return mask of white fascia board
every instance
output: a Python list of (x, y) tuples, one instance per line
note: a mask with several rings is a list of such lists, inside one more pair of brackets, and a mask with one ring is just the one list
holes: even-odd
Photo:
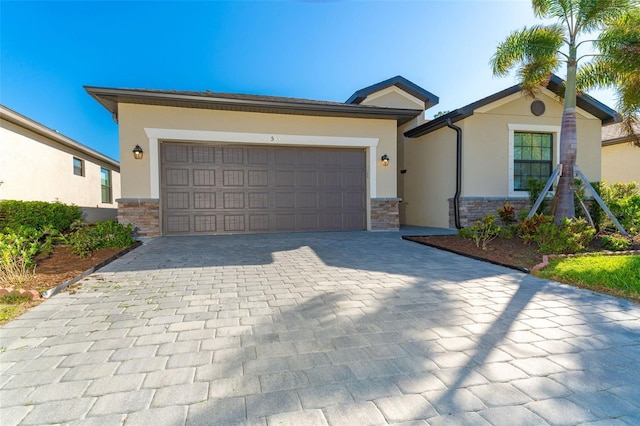
[(150, 190), (151, 198), (160, 198), (160, 172), (159, 143), (166, 140), (192, 142), (215, 143), (233, 143), (282, 146), (305, 146), (328, 147), (361, 148), (367, 148), (369, 155), (370, 164), (368, 168), (369, 182), (369, 194), (371, 198), (376, 198), (376, 173), (375, 160), (379, 138), (373, 138), (342, 136), (300, 135), (255, 133), (212, 131), (174, 129), (144, 128), (149, 141), (150, 171)]
[[(528, 95), (523, 92), (517, 92), (493, 102), (487, 105), (477, 108), (474, 112), (482, 113), (486, 113), (494, 109), (502, 106), (515, 100)], [(540, 88), (540, 93), (546, 97), (550, 98), (555, 101), (562, 103), (563, 102), (562, 98), (552, 91), (546, 88)], [(599, 119), (593, 115), (584, 110), (577, 106), (576, 107), (576, 113), (581, 116), (585, 118), (592, 119)], [(536, 97), (535, 99), (540, 99), (540, 97)], [(534, 99), (532, 97), (532, 102)]]

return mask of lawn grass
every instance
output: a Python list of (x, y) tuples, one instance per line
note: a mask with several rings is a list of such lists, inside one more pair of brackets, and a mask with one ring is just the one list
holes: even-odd
[(640, 255), (620, 255), (616, 256), (594, 255), (555, 258), (550, 261), (549, 265), (536, 273), (540, 277), (554, 280), (608, 293), (620, 297), (640, 302)]
[(0, 325), (5, 323), (26, 312), (28, 309), (37, 304), (37, 302), (32, 301), (28, 295), (20, 295), (16, 293), (11, 293), (0, 297)]

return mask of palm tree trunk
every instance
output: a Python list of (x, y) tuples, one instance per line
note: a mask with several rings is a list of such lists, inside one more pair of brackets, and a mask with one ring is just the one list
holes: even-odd
[(572, 218), (575, 216), (574, 193), (574, 167), (576, 163), (577, 147), (576, 116), (575, 108), (565, 108), (563, 112), (560, 142), (560, 162), (562, 165), (562, 173), (556, 193), (554, 203), (557, 207), (553, 217), (556, 224), (561, 224), (564, 218)]
[(574, 167), (576, 163), (577, 149), (576, 91), (577, 53), (575, 45), (575, 40), (572, 38), (569, 45), (569, 57), (567, 65), (567, 74), (564, 101), (564, 109), (562, 119), (560, 141), (560, 163), (562, 166), (562, 171), (555, 197), (554, 204), (558, 207), (554, 213), (554, 220), (556, 224), (561, 224), (564, 218), (575, 218), (574, 191)]

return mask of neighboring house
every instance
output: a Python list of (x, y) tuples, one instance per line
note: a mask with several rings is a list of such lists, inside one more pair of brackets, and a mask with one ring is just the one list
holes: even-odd
[(116, 199), (120, 197), (120, 167), (118, 162), (86, 146), (36, 122), (0, 104), (0, 200), (11, 200), (59, 202), (76, 205), (82, 208), (85, 220), (92, 221), (116, 218), (117, 206)]
[[(358, 91), (344, 103), (239, 94), (86, 87), (87, 91), (119, 121), (123, 197), (117, 201), (119, 221), (134, 224), (142, 235), (212, 234), (261, 232), (398, 229), (400, 223), (447, 228), (455, 226), (449, 222), (450, 202), (456, 191), (456, 133), (444, 126), (448, 118), (463, 128), (462, 145), (461, 202), (490, 198), (497, 206), (507, 200), (526, 199), (526, 194), (514, 186), (510, 155), (514, 135), (543, 134), (551, 156), (547, 163), (557, 164), (557, 142), (562, 105), (553, 91), (559, 89), (557, 78), (540, 94), (536, 107), (547, 111), (530, 110), (531, 99), (521, 94), (517, 86), (427, 123), (423, 112), (439, 102), (435, 95), (399, 76)], [(612, 121), (614, 112), (588, 96), (579, 97), (580, 167), (591, 178), (600, 179), (600, 124)], [(143, 150), (142, 159), (135, 159), (132, 151), (137, 147)]]
[[(631, 142), (631, 138), (624, 133), (621, 124), (614, 124), (602, 128), (602, 179), (610, 183), (620, 182), (627, 183), (632, 181), (640, 183), (640, 147), (636, 146)], [(635, 135), (640, 135), (640, 122), (636, 122), (633, 127)]]

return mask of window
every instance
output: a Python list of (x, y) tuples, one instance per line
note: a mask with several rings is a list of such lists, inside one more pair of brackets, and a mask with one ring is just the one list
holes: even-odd
[(509, 138), (508, 143), (508, 193), (510, 197), (521, 198), (528, 196), (527, 189), (529, 178), (541, 179), (546, 182), (556, 166), (559, 158), (559, 144), (560, 126), (508, 123)]
[(111, 203), (112, 201), (111, 196), (112, 198), (111, 183), (111, 172), (107, 169), (101, 168), (101, 199), (102, 203)]
[(85, 175), (84, 170), (84, 160), (74, 157), (73, 158), (73, 171), (74, 175), (80, 176), (84, 176)]
[(518, 132), (514, 132), (513, 163), (513, 191), (526, 191), (528, 187), (528, 183), (529, 179), (534, 179), (545, 182), (547, 181), (552, 172), (553, 150), (553, 139), (552, 134), (546, 133)]

